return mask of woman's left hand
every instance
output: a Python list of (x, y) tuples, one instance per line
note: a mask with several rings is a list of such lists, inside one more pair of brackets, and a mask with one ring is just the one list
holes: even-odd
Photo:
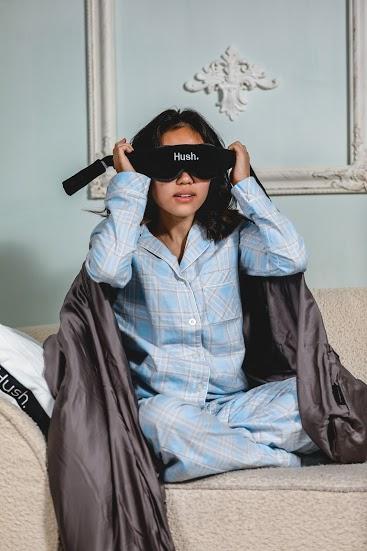
[(230, 181), (232, 186), (244, 179), (250, 176), (250, 160), (248, 152), (245, 146), (239, 141), (236, 141), (227, 147), (230, 149), (235, 150), (236, 158), (235, 164), (231, 171), (230, 176)]

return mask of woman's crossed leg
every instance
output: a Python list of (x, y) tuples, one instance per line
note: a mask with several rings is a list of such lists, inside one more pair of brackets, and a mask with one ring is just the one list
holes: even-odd
[(295, 383), (288, 380), (267, 384), (247, 391), (219, 397), (202, 408), (162, 394), (139, 400), (139, 423), (144, 435), (153, 447), (155, 454), (161, 458), (165, 466), (162, 479), (166, 482), (182, 481), (232, 470), (269, 466), (292, 467), (301, 466), (301, 458), (292, 451), (310, 453), (318, 449), (302, 429), (299, 418), (298, 403), (294, 398)]

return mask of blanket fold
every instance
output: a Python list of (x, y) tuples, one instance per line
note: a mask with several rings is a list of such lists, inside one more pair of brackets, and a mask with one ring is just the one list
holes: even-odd
[(60, 328), (57, 334), (49, 336), (44, 342), (45, 378), (55, 399), (55, 404), (48, 433), (47, 454), (49, 480), (62, 545), (65, 551), (175, 551), (166, 516), (164, 484), (160, 478), (160, 465), (149, 448), (138, 423), (138, 407), (127, 359), (121, 341), (120, 333), (111, 306), (113, 288), (106, 284), (99, 284), (89, 279), (84, 263), (65, 298), (60, 314)]

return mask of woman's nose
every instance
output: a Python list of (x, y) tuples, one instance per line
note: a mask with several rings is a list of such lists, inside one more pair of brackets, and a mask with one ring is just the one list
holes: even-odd
[(182, 172), (181, 172), (177, 179), (177, 182), (189, 182), (193, 181), (193, 179), (189, 172), (184, 171)]

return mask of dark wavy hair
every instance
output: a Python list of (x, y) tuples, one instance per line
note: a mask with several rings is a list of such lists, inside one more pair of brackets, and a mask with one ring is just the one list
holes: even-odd
[[(223, 176), (212, 178), (209, 187), (208, 194), (205, 201), (196, 212), (194, 218), (202, 227), (206, 228), (208, 238), (216, 242), (228, 236), (240, 224), (249, 219), (237, 210), (237, 200), (231, 193), (231, 185), (228, 172), (224, 172)], [(186, 108), (182, 110), (178, 109), (168, 109), (162, 112), (154, 118), (145, 126), (137, 132), (130, 142), (134, 150), (154, 148), (161, 145), (162, 135), (167, 131), (185, 126), (189, 126), (200, 134), (204, 142), (219, 147), (225, 147), (224, 142), (202, 115), (195, 110)], [(156, 225), (159, 214), (159, 210), (152, 196), (150, 187), (148, 192), (146, 208), (140, 225), (152, 223)], [(109, 215), (108, 207), (101, 211), (87, 210), (105, 217)], [(266, 192), (251, 167), (251, 173), (265, 192)]]

